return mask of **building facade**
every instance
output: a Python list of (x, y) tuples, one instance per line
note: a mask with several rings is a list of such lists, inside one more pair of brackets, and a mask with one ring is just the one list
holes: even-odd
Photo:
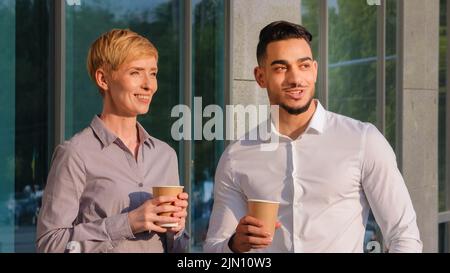
[[(317, 97), (328, 110), (375, 124), (396, 151), (398, 163), (413, 201), (425, 252), (449, 252), (450, 192), (450, 129), (449, 93), (447, 85), (448, 69), (447, 27), (450, 10), (447, 0), (282, 0), (136, 0), (132, 1), (110, 0), (1, 0), (0, 5), (0, 157), (4, 161), (0, 166), (0, 252), (33, 252), (36, 220), (54, 147), (88, 125), (93, 116), (101, 111), (101, 97), (86, 72), (86, 57), (89, 46), (100, 34), (114, 28), (129, 28), (149, 38), (159, 50), (158, 91), (147, 114), (139, 119), (150, 134), (167, 142), (178, 153), (181, 181), (191, 196), (188, 229), (192, 236), (190, 251), (200, 252), (205, 238), (212, 204), (215, 167), (228, 142), (224, 140), (209, 141), (203, 138), (177, 141), (171, 136), (171, 126), (178, 118), (171, 115), (172, 109), (179, 104), (202, 109), (209, 105), (255, 105), (268, 104), (266, 92), (258, 87), (253, 76), (253, 69), (256, 65), (256, 47), (260, 28), (275, 20), (286, 20), (303, 24), (314, 36), (312, 43), (314, 57), (319, 61), (319, 77), (316, 89)], [(382, 236), (372, 216), (367, 226), (366, 243), (373, 241), (383, 245)], [(193, 115), (193, 122), (204, 124), (209, 118)], [(366, 245), (366, 252), (375, 251)]]

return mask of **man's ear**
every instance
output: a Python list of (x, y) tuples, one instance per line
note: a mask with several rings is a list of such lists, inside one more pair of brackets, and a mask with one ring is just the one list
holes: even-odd
[(314, 76), (314, 83), (318, 82), (317, 81), (318, 71), (318, 65), (317, 61), (315, 61), (313, 62)]
[(266, 85), (264, 71), (262, 67), (258, 66), (254, 68), (254, 75), (255, 79), (260, 87), (262, 88), (266, 88)]
[(108, 87), (108, 83), (106, 78), (106, 74), (104, 70), (101, 68), (100, 68), (96, 70), (95, 75), (95, 79), (98, 86), (103, 92), (103, 93), (107, 91), (109, 89)]

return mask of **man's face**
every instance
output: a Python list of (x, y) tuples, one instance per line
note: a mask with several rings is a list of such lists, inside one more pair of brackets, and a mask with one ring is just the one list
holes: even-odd
[(147, 113), (153, 96), (157, 89), (157, 62), (155, 57), (145, 57), (132, 61), (126, 62), (120, 66), (117, 70), (106, 76), (108, 84), (108, 88), (105, 92), (105, 104), (109, 102), (109, 109), (111, 109), (113, 113), (122, 116), (131, 117)]
[(255, 78), (260, 86), (267, 89), (268, 94), (271, 105), (279, 105), (280, 108), (291, 114), (297, 115), (307, 111), (314, 96), (315, 88), (315, 84), (317, 77), (317, 62), (313, 60), (311, 49), (307, 42), (303, 39), (290, 39), (268, 43), (266, 51), (266, 56), (263, 62), (260, 66), (255, 68)]

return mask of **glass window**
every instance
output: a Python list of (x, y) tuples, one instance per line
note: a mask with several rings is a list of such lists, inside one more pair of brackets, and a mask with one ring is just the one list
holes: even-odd
[(328, 0), (329, 14), (329, 106), (329, 110), (335, 112), (360, 120), (376, 123), (376, 63), (377, 53), (376, 48), (377, 42), (376, 37), (377, 29), (376, 25), (377, 19), (376, 13), (377, 7), (368, 5), (365, 0), (355, 1), (346, 1)]
[(309, 30), (313, 37), (311, 45), (313, 53), (314, 59), (318, 60), (319, 46), (319, 1), (315, 0), (301, 0), (301, 24)]
[(85, 0), (79, 5), (66, 5), (66, 35), (67, 39), (66, 50), (66, 139), (72, 137), (75, 133), (88, 126), (94, 115), (102, 112), (102, 99), (95, 85), (90, 79), (86, 69), (86, 58), (89, 47), (101, 34), (115, 28), (128, 28), (146, 37), (155, 45), (159, 52), (158, 69), (158, 90), (154, 97), (148, 114), (139, 117), (139, 121), (151, 135), (168, 143), (179, 153), (181, 142), (174, 141), (171, 137), (170, 132), (171, 124), (177, 120), (170, 115), (172, 107), (180, 103), (180, 41), (182, 25), (180, 20), (182, 12), (180, 1), (160, 0), (151, 1), (143, 0), (124, 1), (120, 0)]
[(439, 224), (439, 240), (438, 245), (439, 253), (449, 253), (449, 240), (448, 238), (449, 234), (448, 232), (450, 228), (448, 221), (447, 223), (443, 223)]
[[(310, 33), (312, 34), (313, 38), (311, 44), (312, 51), (314, 60), (315, 59), (318, 63), (320, 59), (319, 52), (319, 29), (320, 17), (319, 13), (320, 9), (319, 6), (319, 1), (315, 0), (301, 0), (301, 25), (307, 28)], [(319, 91), (320, 71), (319, 73), (319, 77), (317, 82), (314, 96), (316, 99), (319, 98), (319, 94), (320, 90)]]
[(0, 83), (2, 87), (0, 91), (0, 137), (1, 141), (0, 150), (0, 157), (3, 161), (0, 167), (0, 252), (14, 252), (14, 213), (13, 200), (15, 177), (15, 112), (15, 1), (7, 1), (5, 2), (0, 2), (0, 49)]
[(446, 175), (445, 171), (446, 161), (446, 105), (447, 81), (447, 65), (446, 61), (447, 55), (447, 22), (446, 24), (447, 16), (446, 12), (447, 6), (447, 0), (441, 0), (440, 13), (440, 40), (439, 63), (439, 136), (438, 141), (439, 149), (438, 159), (439, 170), (438, 174), (439, 180), (439, 211), (445, 211), (449, 209), (447, 205), (448, 190), (446, 186)]
[[(153, 1), (141, 0), (126, 3), (120, 0), (99, 1), (86, 0), (77, 6), (66, 6), (67, 50), (66, 63), (66, 138), (70, 138), (75, 133), (88, 125), (94, 114), (101, 112), (101, 98), (95, 86), (90, 80), (86, 70), (86, 57), (90, 44), (102, 33), (114, 28), (129, 28), (149, 38), (159, 50), (158, 91), (151, 105), (149, 114), (139, 118), (140, 121), (150, 134), (167, 142), (174, 148), (179, 156), (180, 169), (184, 163), (181, 155), (183, 142), (174, 141), (170, 134), (172, 124), (178, 119), (170, 117), (173, 106), (183, 103), (184, 89), (180, 81), (180, 70), (183, 46), (182, 41), (182, 33), (184, 26), (182, 1), (171, 1), (165, 0)], [(192, 2), (193, 72), (193, 95), (202, 98), (203, 107), (213, 104), (223, 106), (224, 102), (224, 0), (198, 0)], [(192, 251), (200, 251), (205, 238), (212, 204), (213, 180), (216, 166), (224, 147), (223, 141), (213, 141), (200, 140), (192, 142), (192, 159), (194, 163), (192, 171), (192, 192), (190, 208), (192, 244)], [(206, 123), (210, 118), (206, 118), (202, 121)]]
[[(224, 0), (193, 0), (193, 31), (193, 95), (202, 99), (203, 109), (209, 105), (218, 105), (225, 110), (224, 103)], [(216, 166), (224, 149), (224, 141), (218, 140), (197, 140), (193, 142), (192, 150), (194, 165), (193, 174), (191, 204), (192, 242), (191, 252), (197, 252), (202, 251), (202, 245), (206, 237), (213, 200), (213, 184)], [(215, 117), (202, 118), (204, 126), (210, 120)], [(220, 130), (218, 128), (213, 128), (212, 131)]]
[(396, 144), (396, 90), (397, 72), (396, 74), (397, 64), (396, 33), (397, 21), (397, 0), (388, 0), (386, 3), (386, 69), (385, 67), (386, 82), (385, 91), (386, 89), (385, 116), (385, 136), (394, 150), (395, 152)]
[[(363, 121), (377, 124), (377, 98), (376, 94), (377, 82), (377, 6), (367, 5), (367, 1), (359, 0), (350, 1), (328, 0), (329, 24), (329, 31), (328, 35), (329, 43), (329, 110)], [(396, 74), (396, 0), (387, 0), (386, 5), (386, 103), (385, 107), (386, 115), (386, 130), (385, 135), (393, 148), (395, 148)], [(371, 212), (367, 224), (364, 245), (364, 252), (378, 251), (373, 248), (375, 242), (379, 246), (379, 250), (383, 251), (382, 244), (382, 234)]]
[[(446, 129), (447, 103), (448, 100), (447, 96), (448, 92), (447, 81), (447, 34), (447, 0), (440, 0), (440, 21), (439, 40), (440, 44), (439, 53), (439, 89), (438, 130), (438, 159), (439, 201), (439, 212), (444, 212), (450, 210), (449, 206), (450, 198), (450, 190), (448, 182), (448, 173), (446, 173), (447, 145), (446, 141), (448, 137), (446, 133), (447, 127)], [(444, 223), (439, 225), (439, 252), (449, 252), (450, 232), (449, 223)]]
[(53, 146), (52, 134), (53, 115), (52, 80), (51, 74), (52, 68), (52, 55), (50, 51), (52, 41), (50, 21), (50, 15), (53, 10), (53, 1), (41, 1), (20, 0), (16, 1), (1, 1), (0, 6), (0, 49), (0, 80), (2, 87), (0, 105), (0, 134), (2, 141), (0, 152), (0, 157), (6, 162), (0, 168), (0, 252), (34, 252), (35, 226), (44, 184), (46, 179)]

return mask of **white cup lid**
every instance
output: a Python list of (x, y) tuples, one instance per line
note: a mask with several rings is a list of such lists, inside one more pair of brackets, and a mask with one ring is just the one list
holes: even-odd
[(173, 188), (184, 188), (184, 186), (180, 186), (168, 185), (160, 185), (158, 186), (152, 186), (154, 187), (158, 187)]
[(280, 202), (268, 200), (256, 199), (248, 199), (249, 202), (257, 202), (270, 203), (279, 204)]

